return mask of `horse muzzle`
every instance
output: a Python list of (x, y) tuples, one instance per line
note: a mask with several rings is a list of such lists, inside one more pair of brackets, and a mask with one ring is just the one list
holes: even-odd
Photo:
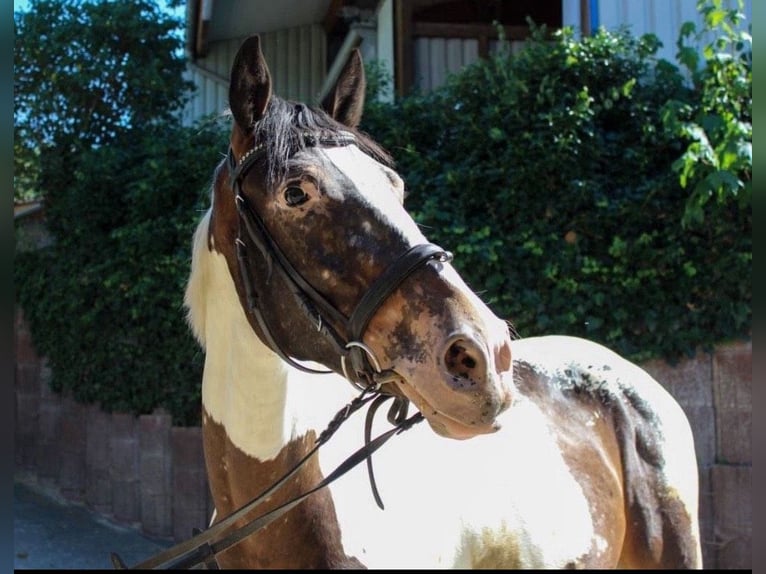
[(512, 401), (511, 388), (512, 374), (510, 338), (506, 324), (491, 314), (480, 317), (460, 315), (448, 308), (439, 313), (402, 314), (406, 308), (412, 309), (412, 299), (406, 307), (392, 308), (387, 317), (398, 315), (399, 320), (392, 323), (387, 321), (385, 312), (374, 321), (368, 335), (370, 343), (378, 350), (384, 360), (399, 376), (395, 383), (399, 391), (420, 410), (435, 432), (448, 438), (463, 439), (494, 432), (500, 428), (499, 415), (509, 408)]
[[(465, 439), (482, 434), (496, 432), (500, 427), (498, 416), (510, 407), (511, 401), (510, 383), (511, 379), (510, 341), (503, 341), (492, 349), (472, 332), (451, 334), (434, 354), (433, 368), (410, 367), (408, 375), (400, 383), (400, 390), (423, 414), (436, 433), (449, 438)], [(434, 371), (428, 377), (428, 370)]]

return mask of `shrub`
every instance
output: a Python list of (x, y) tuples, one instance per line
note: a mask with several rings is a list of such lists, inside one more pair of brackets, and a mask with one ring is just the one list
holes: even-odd
[(52, 386), (56, 391), (68, 390), (80, 402), (99, 402), (104, 409), (141, 414), (162, 406), (171, 413), (176, 424), (197, 424), (199, 420), (202, 353), (190, 333), (182, 305), (185, 282), (189, 272), (191, 239), (214, 167), (225, 147), (220, 129), (190, 129), (167, 125), (124, 134), (112, 145), (81, 152), (78, 156), (52, 155), (44, 165), (42, 177), (47, 193), (47, 218), (55, 243), (39, 251), (17, 253), (15, 270), (18, 301), (23, 308), (38, 350), (48, 358), (53, 374)]
[(688, 193), (679, 184), (672, 163), (684, 152), (684, 141), (664, 128), (661, 111), (668, 100), (693, 103), (699, 95), (686, 87), (676, 66), (655, 59), (657, 37), (633, 38), (625, 31), (599, 33), (579, 41), (566, 29), (549, 36), (538, 29), (524, 50), (515, 56), (504, 52), (470, 67), (430, 94), (415, 93), (392, 104), (373, 102), (367, 107), (363, 127), (393, 152), (409, 190), (407, 206), (432, 240), (456, 253), (455, 265), (498, 314), (512, 321), (522, 336), (562, 332), (594, 339), (637, 361), (656, 355), (671, 358), (729, 338), (750, 334), (751, 219), (748, 212), (720, 204), (705, 229), (685, 230), (681, 225)]
[[(671, 100), (666, 103), (663, 116), (667, 126), (688, 144), (683, 154), (673, 165), (682, 186), (691, 190), (682, 222), (687, 226), (702, 225), (708, 203), (712, 199), (714, 204), (735, 204), (747, 212), (751, 209), (752, 185), (752, 39), (750, 33), (743, 29), (743, 1), (739, 0), (737, 8), (725, 9), (721, 0), (698, 0), (698, 8), (704, 19), (704, 28), (698, 32), (694, 23), (688, 22), (682, 27), (677, 44), (679, 60), (691, 76), (696, 95), (692, 102)], [(712, 32), (713, 39), (700, 50), (699, 43)], [(699, 66), (700, 51), (706, 64)]]

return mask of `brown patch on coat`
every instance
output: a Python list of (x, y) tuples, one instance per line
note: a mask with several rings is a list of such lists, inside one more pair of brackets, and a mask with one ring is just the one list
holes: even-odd
[[(258, 569), (332, 569), (365, 568), (359, 560), (344, 553), (334, 505), (329, 490), (323, 489), (315, 493), (284, 515), (218, 556), (221, 568)], [(263, 462), (248, 455), (235, 446), (228, 437), (224, 426), (213, 421), (203, 407), (203, 439), (208, 477), (217, 512), (217, 520), (221, 520), (254, 498), (274, 483), (310, 449), (316, 439), (313, 432), (294, 441), (284, 448), (274, 460)], [(315, 486), (323, 479), (317, 457), (312, 457), (297, 474), (250, 516), (259, 516)]]

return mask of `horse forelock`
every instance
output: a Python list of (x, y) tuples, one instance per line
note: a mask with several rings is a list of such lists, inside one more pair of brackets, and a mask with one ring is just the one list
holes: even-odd
[(367, 135), (355, 128), (351, 128), (336, 121), (321, 109), (286, 100), (273, 95), (270, 101), (265, 115), (254, 126), (253, 136), (258, 145), (263, 145), (267, 164), (268, 181), (272, 185), (284, 176), (289, 160), (296, 152), (307, 147), (303, 137), (307, 133), (321, 133), (327, 136), (339, 135), (343, 133), (352, 133), (355, 137), (357, 147), (366, 154), (387, 167), (393, 167), (394, 163), (390, 155)]

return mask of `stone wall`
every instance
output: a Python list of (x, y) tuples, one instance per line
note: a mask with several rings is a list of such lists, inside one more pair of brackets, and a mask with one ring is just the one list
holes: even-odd
[(651, 374), (674, 396), (686, 413), (694, 434), (700, 481), (700, 519), (704, 567), (711, 569), (752, 569), (752, 500), (751, 493), (752, 471), (751, 441), (752, 425), (752, 341), (718, 345), (713, 353), (700, 353), (673, 366), (661, 361), (651, 361), (641, 365)]
[(205, 529), (209, 521), (213, 506), (207, 483), (203, 456), (201, 428), (173, 427), (170, 415), (162, 412), (139, 416), (123, 413), (106, 413), (96, 405), (82, 405), (70, 398), (53, 392), (49, 387), (50, 371), (43, 358), (38, 357), (21, 314), (17, 312), (15, 325), (16, 365), (15, 390), (15, 466), (17, 471), (47, 487), (56, 488), (65, 499), (82, 503), (116, 522), (137, 527), (147, 535), (177, 541), (191, 538), (193, 528)]
[[(181, 541), (190, 538), (193, 528), (205, 528), (213, 510), (205, 472), (200, 428), (172, 427), (170, 416), (161, 412), (139, 416), (121, 413), (105, 413), (96, 406), (85, 406), (49, 390), (50, 371), (44, 360), (37, 355), (21, 313), (17, 312), (15, 325), (16, 343), (15, 462), (17, 470), (30, 474), (45, 485), (57, 488), (64, 497), (84, 504), (115, 521), (135, 525), (148, 535)], [(752, 470), (751, 447), (751, 420), (752, 342), (721, 345), (712, 353), (701, 353), (676, 365), (654, 360), (642, 365), (678, 400), (688, 417), (693, 431), (700, 476), (700, 517), (705, 569), (751, 569), (752, 517), (751, 490)]]

